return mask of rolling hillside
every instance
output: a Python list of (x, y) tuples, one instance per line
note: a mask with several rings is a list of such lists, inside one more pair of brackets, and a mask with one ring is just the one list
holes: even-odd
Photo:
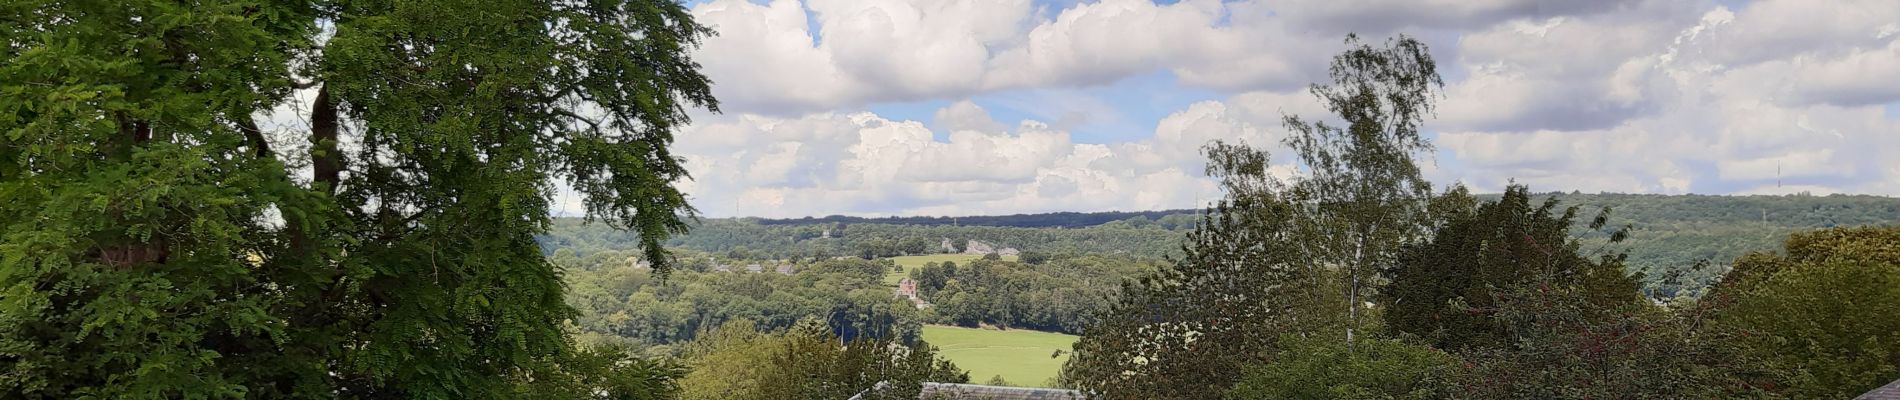
[[(844, 217), (774, 220), (751, 218), (718, 218), (701, 220), (689, 234), (669, 239), (667, 245), (741, 258), (778, 259), (848, 256), (890, 257), (941, 252), (941, 240), (978, 240), (1035, 252), (1160, 259), (1175, 254), (1195, 218), (1190, 210), (1144, 212), (1064, 213), (1001, 216), (857, 218)], [(1539, 196), (1554, 198), (1563, 206), (1580, 206), (1580, 221), (1587, 221), (1599, 207), (1612, 207), (1611, 226), (1630, 226), (1631, 238), (1612, 250), (1628, 251), (1633, 272), (1642, 272), (1653, 296), (1692, 294), (1721, 275), (1728, 261), (1749, 251), (1771, 250), (1791, 232), (1825, 227), (1900, 223), (1900, 199), (1876, 196), (1726, 196), (1548, 193)], [(589, 225), (572, 218), (557, 220), (553, 231), (542, 239), (545, 249), (568, 248), (580, 254), (593, 250), (624, 250), (634, 246), (633, 236), (597, 224)], [(1599, 232), (1579, 232), (1588, 244), (1600, 244), (1604, 238)], [(1495, 199), (1496, 195), (1479, 195), (1480, 200)], [(957, 225), (942, 224), (953, 219)]]

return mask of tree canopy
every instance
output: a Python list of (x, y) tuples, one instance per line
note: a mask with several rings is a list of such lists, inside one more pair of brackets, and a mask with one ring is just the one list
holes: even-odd
[(964, 383), (969, 381), (968, 374), (940, 357), (935, 348), (920, 342), (906, 346), (887, 339), (863, 338), (851, 341), (841, 340), (815, 321), (806, 321), (782, 331), (757, 331), (749, 321), (734, 321), (714, 329), (688, 347), (686, 357), (695, 369), (682, 380), (683, 392), (681, 398), (691, 400), (711, 400), (842, 399), (860, 395), (865, 399), (917, 399), (924, 382)]
[[(0, 126), (0, 221), (5, 221), (0, 269), (0, 391), (32, 397), (152, 398), (157, 397), (323, 397), (483, 398), (512, 396), (525, 387), (552, 385), (571, 372), (562, 361), (578, 355), (559, 322), (574, 315), (563, 301), (561, 275), (544, 258), (534, 237), (548, 228), (552, 179), (562, 179), (582, 194), (589, 217), (639, 232), (649, 260), (666, 269), (662, 241), (694, 213), (674, 184), (687, 173), (668, 148), (691, 108), (718, 109), (688, 50), (709, 33), (678, 2), (652, 0), (542, 1), (88, 1), (27, 0), (0, 4)], [(308, 121), (307, 129), (272, 129), (265, 117)], [(594, 397), (603, 390), (546, 391)]]
[[(1382, 314), (1386, 328), (1396, 334), (1411, 334), (1425, 338), (1436, 347), (1450, 350), (1511, 345), (1517, 341), (1507, 325), (1497, 320), (1498, 300), (1495, 292), (1534, 282), (1581, 287), (1592, 311), (1627, 307), (1639, 301), (1638, 282), (1624, 270), (1624, 254), (1597, 248), (1597, 260), (1569, 233), (1580, 207), (1573, 206), (1553, 215), (1559, 203), (1553, 198), (1533, 207), (1527, 187), (1511, 186), (1498, 201), (1486, 202), (1473, 209), (1444, 209), (1449, 219), (1438, 227), (1429, 240), (1407, 245), (1399, 253), (1396, 262), (1384, 272), (1391, 282), (1377, 296), (1386, 307)], [(1606, 209), (1588, 224), (1590, 229), (1604, 229), (1610, 211)], [(1440, 203), (1467, 204), (1468, 200), (1446, 199)], [(1624, 235), (1619, 232), (1614, 239), (1619, 243)]]
[(1431, 146), (1418, 130), (1442, 84), (1426, 46), (1404, 35), (1381, 46), (1368, 45), (1349, 35), (1346, 50), (1333, 58), (1330, 84), (1316, 84), (1309, 90), (1340, 122), (1286, 116), (1284, 123), (1292, 133), (1286, 141), (1307, 171), (1286, 183), (1267, 173), (1270, 155), (1245, 144), (1211, 143), (1207, 148), (1209, 176), (1216, 177), (1227, 192), (1190, 235), (1182, 257), (1171, 266), (1126, 287), (1121, 303), (1077, 344), (1068, 379), (1075, 386), (1114, 398), (1186, 396), (1200, 398), (1218, 397), (1239, 378), (1240, 365), (1264, 361), (1281, 333), (1313, 334), (1333, 329), (1350, 351), (1359, 327), (1362, 304), (1396, 246), (1424, 232), (1431, 189), (1421, 177), (1413, 158)]
[(1766, 385), (1787, 388), (1785, 393), (1798, 397), (1851, 397), (1900, 377), (1900, 319), (1894, 312), (1900, 308), (1900, 226), (1831, 229), (1795, 234), (1785, 243), (1785, 255), (1758, 251), (1742, 258), (1708, 298), (1721, 326), (1734, 330), (1735, 339), (1751, 353), (1766, 360), (1772, 370), (1785, 372), (1785, 376), (1769, 376)]

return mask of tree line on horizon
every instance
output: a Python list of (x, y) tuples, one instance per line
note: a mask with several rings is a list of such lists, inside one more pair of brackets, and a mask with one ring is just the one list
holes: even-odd
[[(1714, 196), (1710, 195), (1600, 194), (1546, 192), (1529, 195), (1591, 209), (1611, 207), (1617, 220), (1629, 226), (1629, 236), (1620, 244), (1630, 254), (1625, 267), (1640, 274), (1646, 296), (1663, 299), (1700, 296), (1730, 268), (1730, 261), (1746, 253), (1775, 246), (1794, 233), (1823, 228), (1900, 222), (1900, 198), (1861, 195)], [(882, 257), (939, 253), (942, 238), (958, 243), (974, 239), (1052, 255), (1099, 255), (1158, 260), (1179, 254), (1178, 244), (1195, 225), (1181, 220), (1197, 218), (1194, 212), (1178, 212), (1157, 220), (1142, 215), (1079, 228), (950, 227), (871, 223), (839, 225), (835, 223), (764, 225), (748, 223), (748, 219), (707, 218), (696, 224), (691, 232), (667, 240), (667, 246), (716, 253), (737, 251), (739, 258), (781, 259), (868, 255)], [(603, 226), (585, 224), (577, 219), (556, 219), (553, 229), (539, 239), (550, 252), (559, 247), (582, 252), (636, 249), (632, 235)], [(1572, 235), (1596, 246), (1607, 243), (1607, 233), (1582, 229), (1586, 221), (1573, 221)], [(1472, 194), (1477, 201), (1498, 201), (1504, 194)], [(838, 233), (825, 239), (825, 231)]]
[(762, 225), (863, 224), (869, 223), (882, 224), (913, 225), (989, 226), (1035, 228), (1077, 228), (1101, 225), (1116, 221), (1136, 219), (1157, 220), (1169, 219), (1168, 223), (1178, 222), (1190, 225), (1196, 220), (1181, 215), (1193, 215), (1196, 210), (1177, 210), (1127, 211), (1073, 212), (1072, 211), (1002, 215), (861, 217), (837, 215), (818, 217), (808, 216), (800, 218), (742, 218), (755, 220)]

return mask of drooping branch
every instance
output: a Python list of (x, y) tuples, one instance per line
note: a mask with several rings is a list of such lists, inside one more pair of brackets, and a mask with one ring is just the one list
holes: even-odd
[(243, 133), (247, 141), (253, 148), (253, 153), (256, 158), (270, 158), (274, 156), (268, 142), (263, 136), (258, 126), (250, 114), (246, 112), (234, 113), (228, 117), (233, 120), (239, 131)]

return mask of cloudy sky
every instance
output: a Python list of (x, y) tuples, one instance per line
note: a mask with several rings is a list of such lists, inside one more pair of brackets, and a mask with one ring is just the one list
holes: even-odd
[[(1428, 42), (1447, 82), (1437, 117), (1426, 125), (1438, 148), (1427, 177), (1440, 184), (1457, 181), (1491, 192), (1513, 179), (1540, 191), (1738, 194), (1798, 192), (1900, 194), (1900, 93), (1900, 1), (1723, 0), (1192, 0), (1153, 2), (1149, 0), (717, 0), (692, 3), (693, 15), (720, 32), (697, 52), (725, 112), (698, 116), (677, 143), (696, 179), (683, 184), (697, 207), (710, 216), (957, 215), (1055, 211), (1137, 210), (1196, 207), (1221, 195), (1203, 171), (1198, 148), (1213, 138), (1275, 146), (1283, 135), (1281, 114), (1323, 115), (1303, 89), (1317, 80), (1349, 31), (1377, 42), (1402, 32)], [(1276, 150), (1276, 162), (1293, 158)]]

